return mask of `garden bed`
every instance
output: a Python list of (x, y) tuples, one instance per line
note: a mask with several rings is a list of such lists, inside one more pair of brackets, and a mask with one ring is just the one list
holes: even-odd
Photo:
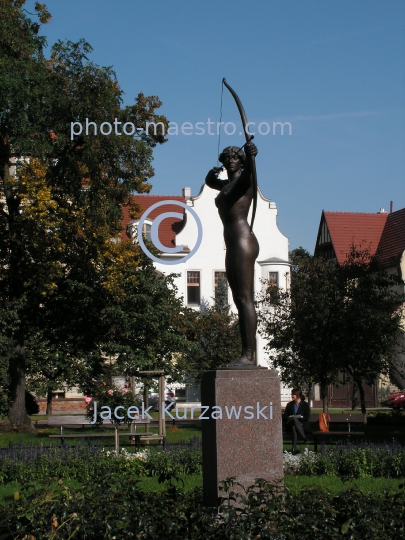
[(337, 494), (330, 493), (320, 488), (306, 488), (297, 494), (285, 489), (280, 491), (260, 480), (236, 500), (238, 507), (229, 504), (233, 499), (233, 483), (231, 478), (221, 486), (227, 493), (219, 508), (209, 508), (202, 506), (202, 488), (195, 488), (189, 492), (173, 487), (157, 494), (143, 491), (135, 482), (123, 481), (109, 474), (93, 478), (79, 490), (71, 489), (62, 482), (53, 486), (45, 485), (25, 486), (24, 492), (15, 496), (13, 501), (0, 513), (0, 537), (5, 540), (51, 538), (62, 540), (78, 539), (87, 540), (135, 538), (150, 539), (169, 538), (173, 540), (212, 540), (249, 539), (286, 540), (293, 537), (315, 540), (355, 539), (390, 540), (404, 537), (405, 519), (402, 488), (380, 493), (364, 493), (357, 489), (348, 489)]
[(199, 439), (193, 439), (164, 450), (152, 449), (136, 453), (122, 450), (119, 455), (95, 445), (37, 447), (20, 445), (0, 450), (2, 483), (0, 493), (4, 510), (0, 512), (0, 539), (8, 540), (25, 538), (92, 539), (137, 538), (152, 539), (168, 537), (172, 540), (227, 539), (265, 538), (271, 540), (285, 540), (294, 536), (306, 539), (366, 538), (381, 540), (404, 537), (405, 529), (402, 474), (405, 469), (405, 451), (401, 445), (342, 447), (322, 449), (321, 453), (304, 452), (295, 456), (284, 452), (285, 471), (295, 474), (286, 476), (284, 489), (280, 491), (260, 481), (240, 499), (238, 509), (228, 503), (232, 496), (232, 479), (222, 485), (227, 495), (220, 509), (204, 507), (202, 503), (201, 444)]

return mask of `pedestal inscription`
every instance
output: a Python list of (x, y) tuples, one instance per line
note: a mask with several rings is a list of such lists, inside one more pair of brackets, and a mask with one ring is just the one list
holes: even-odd
[(256, 478), (262, 478), (271, 482), (281, 480), (283, 475), (282, 438), (280, 393), (280, 381), (275, 370), (257, 368), (247, 370), (229, 369), (215, 370), (204, 373), (202, 381), (202, 405), (205, 409), (204, 415), (206, 419), (202, 419), (203, 479), (204, 504), (215, 506), (218, 500), (218, 483), (228, 477), (235, 476), (237, 481), (246, 487), (253, 484)]

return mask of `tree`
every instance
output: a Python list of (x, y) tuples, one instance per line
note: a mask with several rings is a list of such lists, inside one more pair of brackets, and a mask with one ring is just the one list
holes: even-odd
[(221, 275), (218, 278), (215, 294), (214, 304), (214, 308), (215, 312), (225, 315), (229, 313), (230, 306), (228, 300), (228, 284), (226, 279)]
[(333, 357), (339, 338), (337, 322), (343, 301), (337, 286), (337, 267), (335, 263), (312, 257), (304, 253), (293, 254), (291, 274), (291, 289), (286, 291), (279, 290), (275, 299), (273, 287), (269, 287), (263, 292), (259, 302), (259, 333), (268, 340), (266, 349), (274, 366), (280, 370), (282, 380), (295, 386), (305, 384), (320, 383), (324, 411), (327, 412), (328, 385), (336, 382), (339, 374), (340, 368)]
[(276, 301), (271, 297), (269, 288), (264, 292), (260, 302), (260, 333), (268, 339), (267, 349), (275, 367), (280, 368), (282, 379), (295, 385), (306, 383), (320, 383), (324, 412), (327, 412), (327, 390), (329, 384), (339, 384), (339, 373), (349, 373), (358, 386), (361, 394), (362, 410), (365, 415), (363, 382), (372, 383), (380, 373), (387, 373), (401, 329), (401, 318), (400, 307), (404, 299), (392, 289), (397, 280), (397, 276), (389, 275), (381, 267), (377, 258), (371, 256), (367, 249), (357, 249), (353, 246), (346, 262), (340, 266), (333, 260), (327, 261), (320, 257), (309, 257), (303, 253), (294, 253), (292, 270), (291, 287), (289, 291), (279, 291)]
[(401, 325), (404, 297), (395, 291), (395, 287), (398, 283), (398, 276), (394, 274), (388, 274), (381, 266), (378, 258), (371, 256), (369, 250), (352, 246), (347, 259), (341, 268), (342, 276), (345, 287), (344, 305), (339, 324), (339, 331), (342, 338), (334, 355), (337, 361), (350, 376), (359, 389), (362, 413), (366, 414), (365, 397), (363, 383), (372, 385), (380, 374), (389, 374), (390, 367), (397, 352), (397, 347), (401, 333)]
[[(127, 241), (119, 244), (110, 244), (109, 255), (104, 267), (104, 278), (102, 284), (108, 295), (108, 300), (100, 315), (104, 337), (99, 347), (106, 355), (116, 358), (116, 368), (121, 373), (132, 375), (139, 370), (162, 370), (174, 380), (180, 380), (183, 374), (181, 364), (176, 359), (189, 348), (188, 334), (190, 330), (190, 309), (184, 306), (183, 299), (178, 296), (172, 275), (166, 276), (157, 272), (151, 261), (138, 246)], [(149, 249), (154, 249), (150, 243)]]
[(289, 253), (289, 259), (293, 266), (301, 261), (305, 260), (309, 261), (312, 257), (312, 256), (306, 249), (301, 246), (297, 248), (296, 248)]
[[(162, 129), (153, 134), (136, 131), (131, 135), (112, 133), (108, 136), (96, 135), (92, 132), (85, 136), (71, 136), (70, 122), (90, 120), (99, 125), (103, 122), (130, 122), (141, 129), (148, 122), (162, 122), (161, 126), (167, 127), (166, 119), (154, 113), (161, 104), (157, 97), (139, 94), (133, 106), (122, 107), (122, 92), (112, 69), (96, 66), (87, 59), (92, 49), (85, 41), (58, 43), (53, 47), (50, 58), (46, 59), (43, 54), (45, 38), (38, 36), (39, 24), (33, 22), (23, 13), (24, 0), (0, 0), (2, 16), (0, 20), (0, 178), (0, 309), (14, 314), (2, 328), (1, 365), (8, 364), (9, 395), (11, 399), (10, 421), (15, 424), (29, 423), (25, 408), (26, 351), (29, 344), (38, 343), (41, 335), (53, 358), (79, 358), (82, 353), (98, 364), (101, 358), (94, 352), (98, 338), (98, 316), (103, 300), (100, 269), (110, 240), (119, 234), (121, 214), (120, 205), (129, 202), (132, 191), (144, 192), (150, 189), (152, 150), (156, 144), (165, 142)], [(41, 23), (47, 22), (49, 15), (45, 6), (37, 3), (36, 8)], [(34, 360), (31, 354), (30, 366), (40, 372), (41, 357), (38, 351)], [(58, 335), (58, 349), (52, 346)]]
[(208, 371), (228, 364), (240, 355), (241, 341), (238, 320), (237, 316), (229, 313), (227, 281), (221, 276), (218, 281), (216, 295), (214, 299), (214, 306), (210, 306), (207, 302), (202, 302), (199, 312), (192, 312), (192, 331), (189, 336), (192, 344), (183, 358), (184, 366), (184, 371), (188, 376), (189, 380), (195, 384), (200, 384), (203, 372)]

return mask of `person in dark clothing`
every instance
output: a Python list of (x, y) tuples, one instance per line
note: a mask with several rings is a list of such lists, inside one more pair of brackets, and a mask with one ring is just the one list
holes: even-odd
[(300, 388), (294, 388), (291, 393), (292, 401), (287, 404), (283, 417), (287, 430), (292, 434), (292, 453), (296, 455), (296, 449), (298, 434), (307, 444), (307, 439), (306, 434), (311, 433), (309, 422), (310, 408), (304, 397)]

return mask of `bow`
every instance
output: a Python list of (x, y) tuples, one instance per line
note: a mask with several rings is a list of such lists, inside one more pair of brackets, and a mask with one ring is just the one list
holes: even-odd
[[(253, 205), (251, 222), (250, 227), (250, 231), (253, 235), (253, 226), (256, 212), (257, 204), (257, 178), (255, 161), (255, 157), (252, 155), (248, 155), (250, 162), (251, 175), (252, 179), (253, 195)], [(225, 78), (223, 78), (223, 83), (228, 89), (234, 98), (240, 114), (244, 132), (245, 133), (246, 143), (247, 145), (253, 138), (253, 136), (248, 134), (246, 127), (248, 123), (244, 109), (241, 102), (239, 98), (235, 92), (227, 83)]]

